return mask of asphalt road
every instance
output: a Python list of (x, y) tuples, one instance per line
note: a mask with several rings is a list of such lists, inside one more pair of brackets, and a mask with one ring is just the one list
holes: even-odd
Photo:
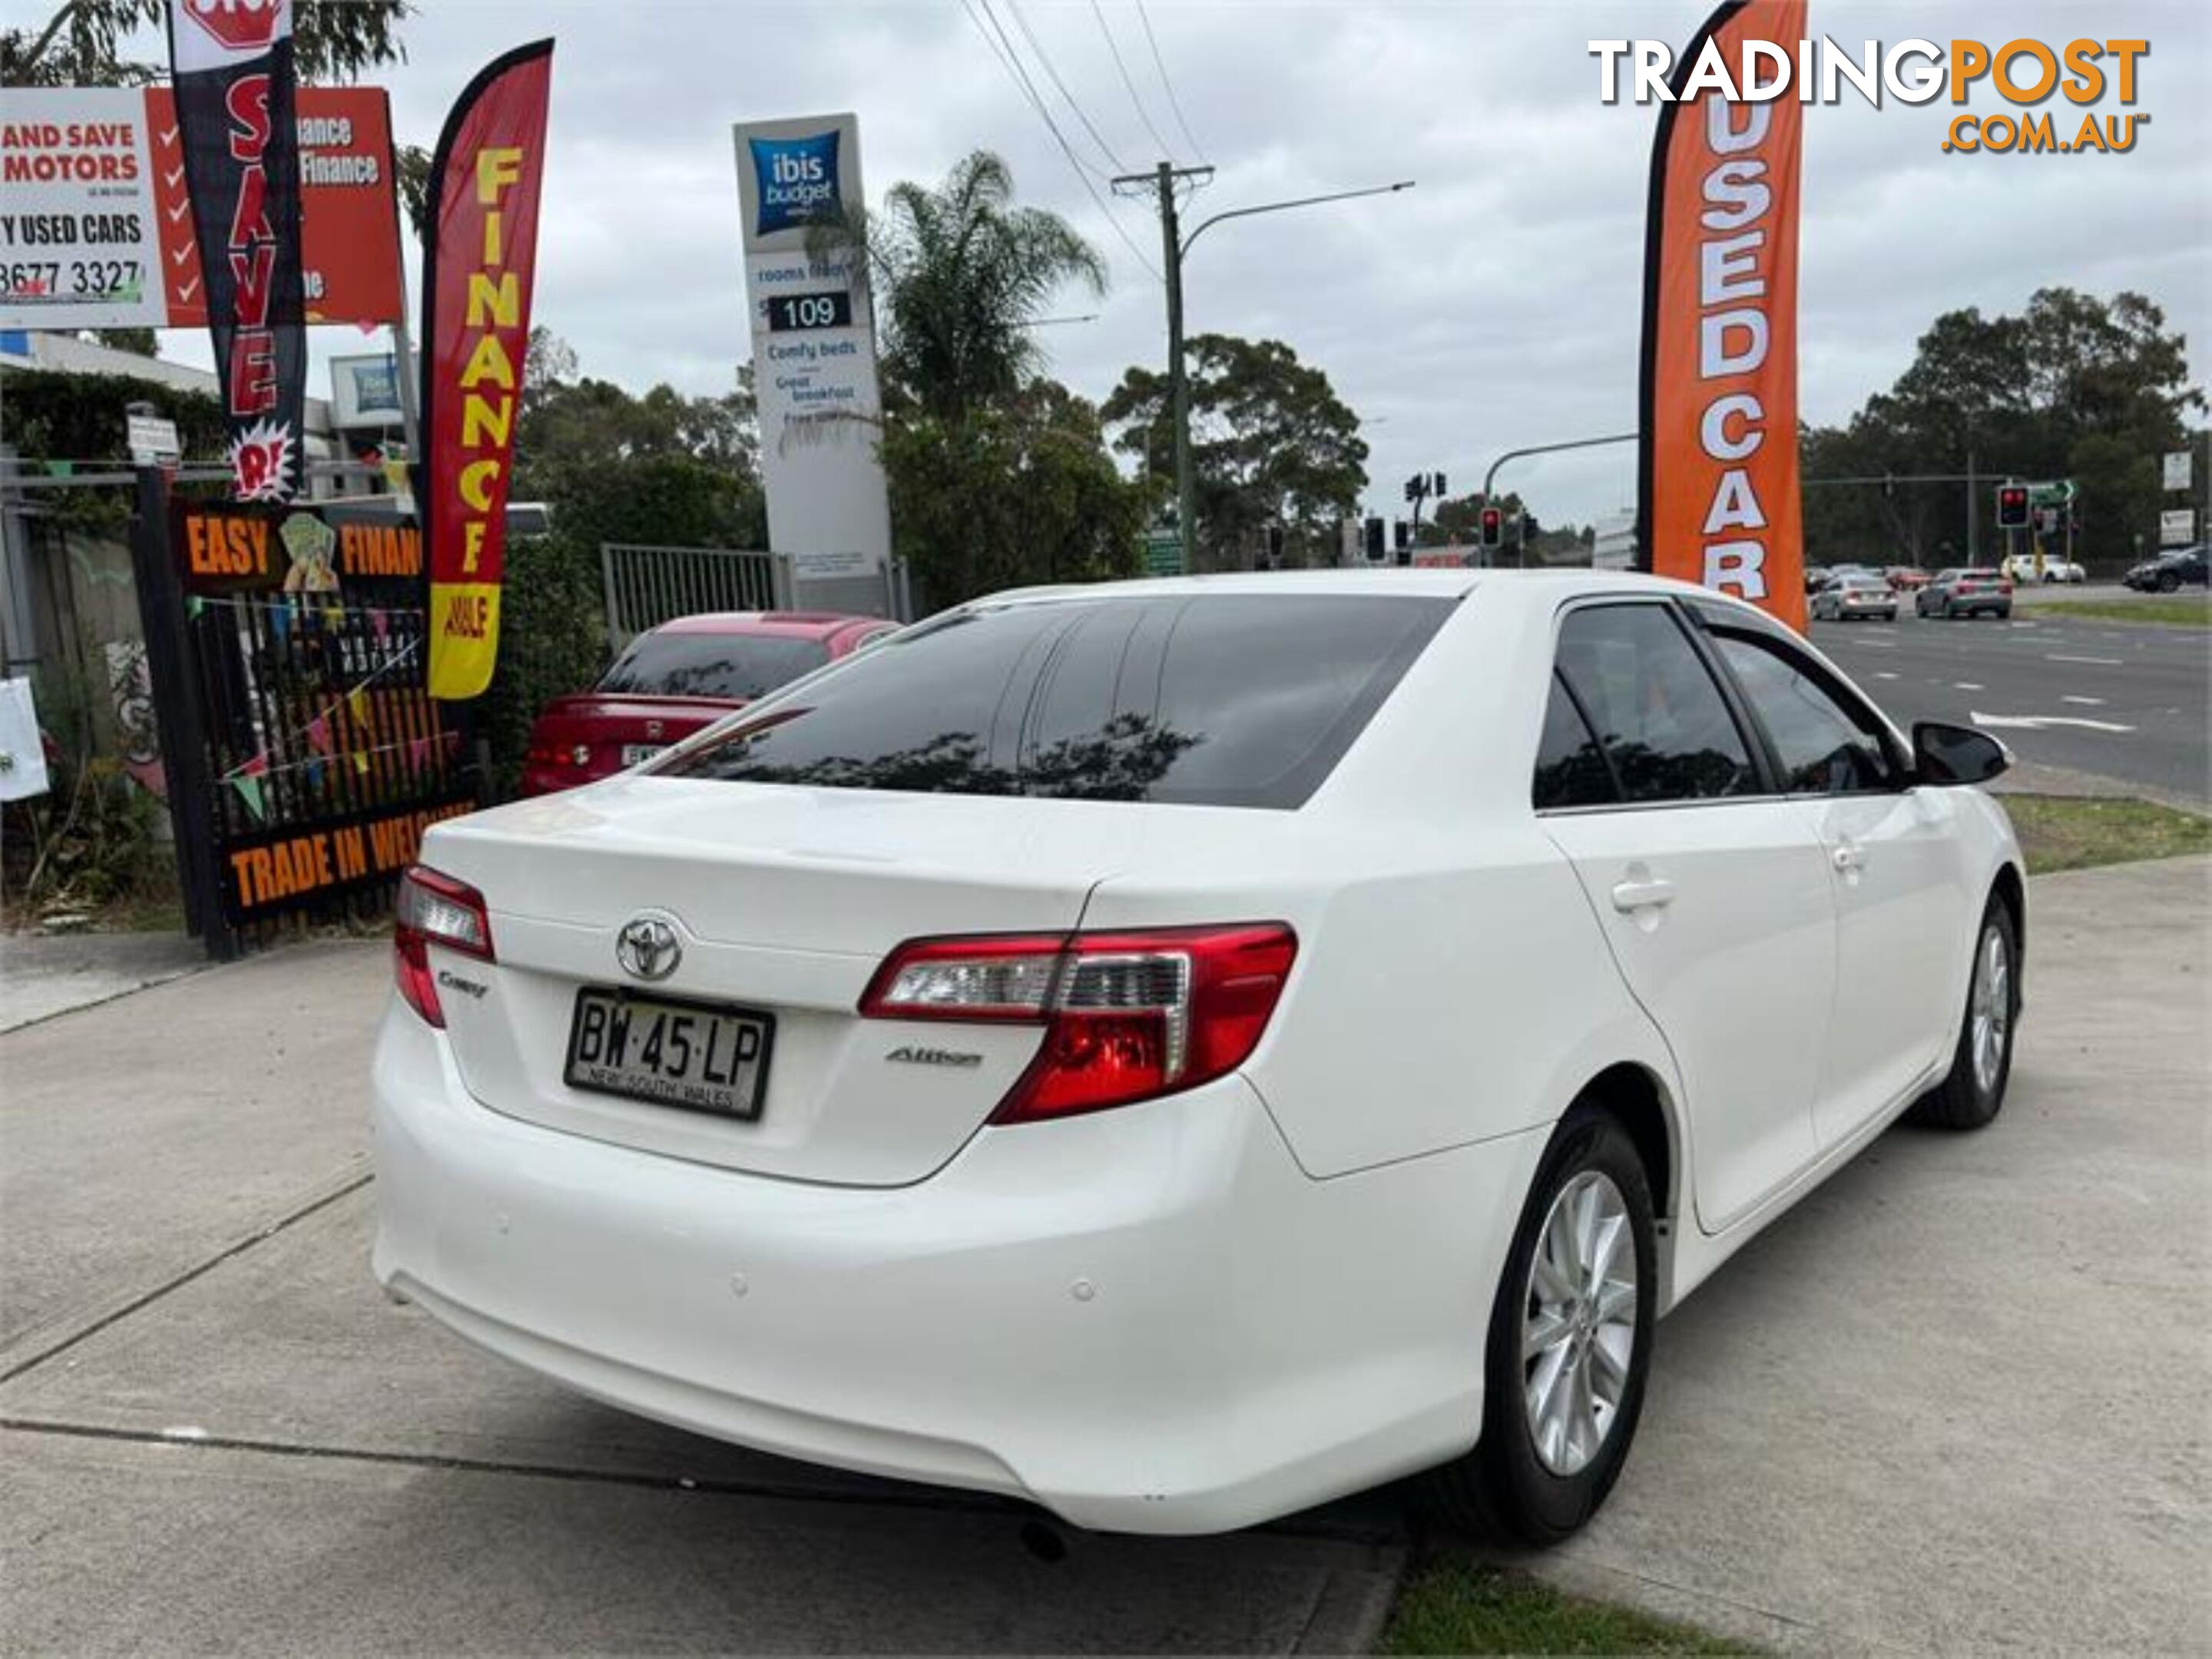
[(2002, 739), (2022, 763), (2062, 769), (2191, 801), (2212, 801), (2212, 630), (2062, 617), (2023, 605), (2008, 623), (1984, 617), (1952, 622), (1916, 619), (1907, 604), (1897, 622), (1815, 623), (1811, 637), (1903, 726), (1924, 718), (1978, 726)]

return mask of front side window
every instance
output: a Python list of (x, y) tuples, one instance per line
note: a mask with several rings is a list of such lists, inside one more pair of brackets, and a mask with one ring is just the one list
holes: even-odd
[(1717, 685), (1668, 606), (1645, 604), (1587, 607), (1570, 613), (1561, 626), (1557, 665), (1597, 733), (1627, 803), (1658, 803), (1755, 793), (1759, 787), (1750, 755)]
[(1777, 751), (1785, 792), (1793, 794), (1833, 794), (1880, 791), (1891, 787), (1891, 774), (1878, 726), (1870, 715), (1853, 715), (1821, 683), (1810, 662), (1801, 659), (1784, 643), (1742, 632), (1717, 633), (1715, 644)]
[(797, 698), (669, 763), (667, 771), (735, 781), (839, 787), (1291, 808), (1302, 805), (1333, 769), (1451, 611), (1453, 601), (1421, 596), (1228, 594), (1069, 599), (959, 611), (854, 656)]

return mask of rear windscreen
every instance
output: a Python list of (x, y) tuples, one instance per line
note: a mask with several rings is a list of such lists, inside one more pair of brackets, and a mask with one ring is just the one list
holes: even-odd
[(1221, 594), (1064, 600), (955, 612), (855, 659), (805, 693), (656, 769), (675, 775), (836, 787), (1296, 808), (1328, 775), (1450, 611), (1452, 599), (1422, 597)]
[(757, 698), (830, 660), (827, 645), (814, 639), (686, 632), (652, 632), (635, 638), (599, 683), (601, 692), (640, 696), (689, 696), (746, 701)]

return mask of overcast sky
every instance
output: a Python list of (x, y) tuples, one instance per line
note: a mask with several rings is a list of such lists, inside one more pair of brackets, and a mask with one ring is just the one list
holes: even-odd
[[(1134, 0), (992, 0), (997, 15), (1079, 156), (1113, 171), (1040, 68), (1040, 49), (1122, 164), (1205, 159), (1218, 169), (1191, 215), (1412, 178), (1411, 192), (1222, 225), (1194, 250), (1185, 280), (1190, 329), (1279, 337), (1320, 368), (1364, 422), (1375, 510), (1394, 511), (1406, 475), (1441, 468), (1461, 494), (1504, 448), (1633, 428), (1650, 106), (1601, 105), (1591, 38), (1687, 39), (1706, 5), (1147, 3), (1158, 65)], [(976, 147), (1006, 156), (1024, 200), (1063, 212), (1107, 255), (1114, 287), (1100, 304), (1072, 294), (1060, 310), (1099, 313), (1097, 321), (1049, 330), (1053, 372), (1089, 398), (1103, 398), (1129, 364), (1164, 360), (1158, 223), (1141, 202), (1113, 201), (1110, 220), (983, 37), (980, 0), (813, 0), (808, 4), (428, 1), (404, 30), (410, 63), (386, 72), (399, 139), (428, 144), (468, 76), (499, 50), (550, 31), (558, 39), (535, 319), (569, 340), (586, 371), (639, 390), (660, 379), (693, 393), (725, 390), (747, 348), (732, 123), (848, 110), (858, 113), (870, 198), (901, 179), (933, 179)], [(1856, 51), (1867, 40), (2148, 38), (2135, 110), (2152, 117), (2130, 155), (1943, 155), (1948, 101), (1871, 110), (1858, 97), (1807, 111), (1801, 314), (1802, 412), (1815, 423), (1839, 421), (1907, 365), (1917, 337), (1942, 309), (2016, 310), (2039, 285), (2147, 292), (2190, 337), (2200, 386), (2212, 343), (2212, 9), (2191, 3), (1846, 5), (1813, 0), (1811, 26)], [(1632, 495), (1631, 446), (1506, 471), (1546, 520), (1602, 516)], [(324, 330), (313, 392), (328, 392), (320, 356), (362, 348), (351, 331)], [(165, 349), (205, 362), (204, 340), (173, 334)], [(1162, 65), (1189, 126), (1187, 138), (1163, 88)], [(2059, 126), (2079, 125), (2075, 106), (2053, 99)], [(1970, 108), (2001, 108), (1984, 86)]]

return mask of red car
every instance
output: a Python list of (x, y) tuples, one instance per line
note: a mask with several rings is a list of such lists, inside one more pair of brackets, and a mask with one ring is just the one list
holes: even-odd
[(899, 626), (882, 619), (830, 612), (714, 612), (678, 618), (636, 636), (593, 690), (555, 698), (542, 709), (533, 725), (520, 786), (525, 795), (544, 794), (611, 776), (803, 674), (848, 654)]

